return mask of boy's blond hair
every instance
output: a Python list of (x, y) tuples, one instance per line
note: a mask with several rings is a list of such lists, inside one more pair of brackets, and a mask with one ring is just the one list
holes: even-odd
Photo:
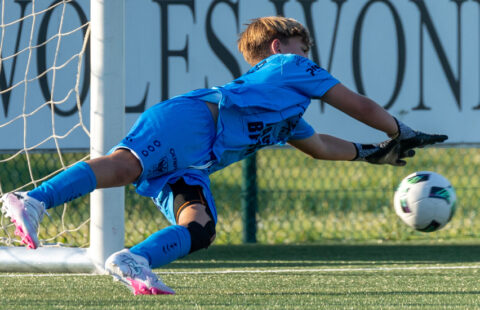
[(274, 16), (253, 19), (250, 24), (246, 24), (247, 28), (241, 33), (237, 43), (239, 51), (242, 53), (246, 61), (252, 65), (267, 57), (271, 56), (270, 45), (274, 39), (278, 39), (284, 44), (286, 44), (288, 39), (292, 37), (299, 36), (308, 49), (312, 44), (308, 30), (299, 22), (292, 18), (289, 18)]

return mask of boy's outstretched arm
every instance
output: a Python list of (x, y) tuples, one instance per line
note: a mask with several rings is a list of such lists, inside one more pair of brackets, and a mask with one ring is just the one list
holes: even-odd
[(407, 163), (403, 159), (407, 157), (411, 157), (415, 154), (413, 150), (409, 150), (405, 152), (400, 152), (400, 145), (398, 141), (394, 140), (388, 140), (379, 144), (364, 144), (354, 143), (328, 135), (322, 134), (315, 134), (308, 138), (288, 141), (288, 143), (294, 147), (316, 159), (325, 160), (350, 160), (365, 161), (374, 164), (388, 164), (396, 166), (403, 166)]
[(355, 146), (353, 143), (328, 135), (321, 134), (315, 134), (308, 138), (288, 141), (288, 143), (294, 147), (316, 159), (325, 160), (352, 160), (356, 157), (357, 153)]
[(330, 105), (363, 123), (371, 127), (384, 132), (388, 135), (391, 136), (395, 135), (398, 131), (398, 127), (394, 118), (382, 107), (372, 100), (362, 95), (356, 93), (339, 83), (326, 92), (326, 93), (321, 99)]
[(382, 107), (367, 97), (357, 94), (341, 84), (337, 84), (330, 89), (321, 99), (337, 109), (375, 129), (385, 132), (388, 136), (397, 140), (400, 144), (400, 152), (402, 153), (411, 149), (445, 141), (448, 137), (445, 135), (428, 134), (413, 130), (393, 117)]

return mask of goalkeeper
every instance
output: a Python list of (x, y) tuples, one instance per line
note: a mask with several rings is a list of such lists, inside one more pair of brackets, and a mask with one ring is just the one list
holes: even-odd
[[(86, 194), (96, 189), (135, 184), (138, 194), (150, 197), (172, 225), (158, 231), (130, 249), (125, 249), (111, 255), (105, 263), (105, 270), (130, 288), (134, 294), (174, 294), (173, 290), (164, 284), (151, 270), (167, 264), (194, 251), (208, 247), (215, 240), (217, 216), (216, 206), (210, 190), (209, 175), (269, 145), (287, 143), (316, 159), (327, 160), (363, 161), (375, 164), (406, 165), (404, 158), (414, 156), (414, 148), (445, 141), (447, 136), (425, 134), (411, 129), (393, 117), (375, 102), (348, 89), (329, 73), (307, 58), (312, 43), (307, 30), (297, 20), (281, 17), (265, 17), (253, 20), (239, 37), (238, 48), (252, 68), (242, 76), (220, 87), (196, 90), (155, 105), (142, 114), (125, 138), (105, 156), (76, 164), (30, 191), (9, 193), (2, 197), (2, 210), (15, 224), (17, 233), (28, 247), (34, 249), (39, 245), (37, 234), (39, 224), (46, 210)], [(387, 134), (391, 138), (376, 145), (355, 143), (316, 132), (302, 117), (312, 98), (318, 98), (363, 123)]]

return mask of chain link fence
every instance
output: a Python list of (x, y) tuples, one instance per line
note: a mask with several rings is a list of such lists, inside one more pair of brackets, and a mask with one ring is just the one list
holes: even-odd
[[(467, 240), (479, 238), (480, 233), (480, 219), (477, 215), (480, 195), (480, 151), (475, 148), (428, 148), (420, 150), (406, 167), (381, 166), (358, 162), (338, 162), (314, 160), (290, 148), (271, 148), (260, 151), (253, 159), (235, 164), (210, 176), (219, 216), (215, 244), (235, 244), (254, 241), (265, 244), (288, 243), (355, 242), (425, 240)], [(458, 199), (458, 209), (452, 221), (442, 230), (432, 233), (415, 232), (400, 221), (393, 210), (392, 201), (395, 188), (404, 177), (412, 172), (421, 170), (436, 171), (449, 179), (455, 188)], [(50, 217), (44, 218), (39, 232), (44, 244), (60, 244), (85, 247), (89, 245), (89, 201), (88, 196), (50, 210)], [(7, 161), (11, 154), (0, 154), (0, 190), (2, 194), (15, 189), (27, 190), (35, 185), (23, 186), (31, 182), (31, 177), (37, 180), (60, 168), (58, 153), (29, 154), (32, 170), (30, 175), (26, 156), (18, 156)], [(126, 186), (125, 245), (132, 246), (168, 224), (149, 198), (138, 196), (132, 186)], [(19, 245), (13, 227), (3, 215), (0, 220), (0, 245)], [(66, 166), (86, 157), (86, 153), (66, 153), (61, 156)], [(253, 228), (253, 237), (244, 234), (244, 230)], [(245, 174), (253, 169), (257, 174)]]

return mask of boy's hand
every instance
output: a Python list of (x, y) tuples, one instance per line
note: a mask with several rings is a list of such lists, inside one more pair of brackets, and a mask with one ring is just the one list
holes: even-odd
[(372, 164), (389, 164), (395, 166), (405, 166), (406, 162), (404, 158), (412, 157), (415, 155), (415, 151), (410, 149), (405, 151), (401, 152), (401, 147), (399, 141), (392, 139), (383, 142), (379, 144), (364, 144), (354, 143), (357, 151), (357, 156), (352, 160), (360, 161), (364, 161), (368, 162)]
[(390, 137), (395, 140), (399, 141), (400, 145), (400, 150), (403, 152), (410, 149), (417, 148), (421, 148), (427, 145), (443, 142), (448, 139), (448, 135), (428, 134), (422, 132), (416, 131), (412, 129), (395, 118), (394, 118), (397, 123), (398, 131), (395, 135)]

